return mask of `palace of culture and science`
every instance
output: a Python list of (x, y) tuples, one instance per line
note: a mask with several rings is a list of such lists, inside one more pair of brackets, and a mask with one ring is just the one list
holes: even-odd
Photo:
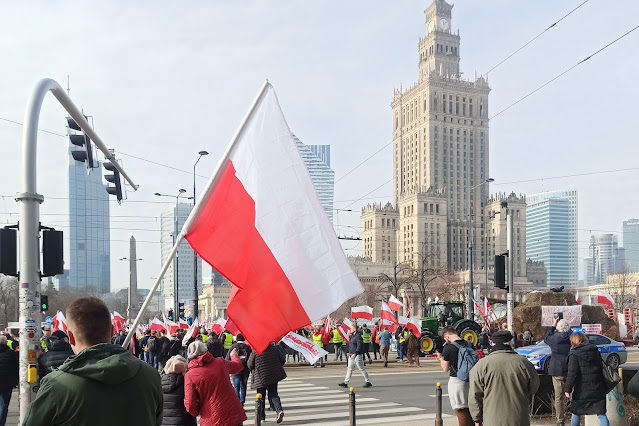
[[(362, 210), (362, 255), (374, 262), (414, 262), (421, 259), (429, 265), (445, 268), (453, 272), (468, 269), (468, 244), (472, 234), (476, 247), (473, 251), (474, 267), (482, 268), (499, 248), (491, 249), (484, 239), (485, 221), (483, 201), (489, 202), (488, 198), (489, 156), (488, 83), (483, 76), (468, 82), (460, 77), (460, 35), (452, 31), (452, 5), (442, 0), (435, 0), (425, 12), (426, 36), (418, 41), (418, 81), (408, 88), (394, 91), (392, 101), (393, 172), (394, 198), (392, 203), (369, 205)], [(517, 196), (514, 204), (521, 202), (521, 214), (525, 216), (525, 202)], [(522, 259), (525, 265), (525, 242), (523, 248)]]

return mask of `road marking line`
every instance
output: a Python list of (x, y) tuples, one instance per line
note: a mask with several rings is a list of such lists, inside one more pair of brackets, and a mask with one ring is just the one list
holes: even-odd
[[(313, 415), (307, 414), (297, 416), (293, 415), (286, 415), (287, 411), (286, 409), (284, 410), (285, 414), (284, 418), (286, 422), (295, 421), (320, 420), (329, 419), (348, 419), (349, 415), (348, 411), (346, 408), (341, 412), (324, 412)], [(423, 409), (414, 407), (398, 407), (390, 409), (374, 409), (365, 411), (361, 410), (356, 411), (358, 416), (386, 414), (384, 415), (399, 413), (413, 413), (419, 411), (424, 411)], [(400, 417), (395, 415), (387, 419), (395, 421)], [(379, 422), (381, 418), (377, 417), (373, 420)], [(356, 423), (361, 424), (359, 418)], [(326, 424), (323, 421), (322, 424)]]

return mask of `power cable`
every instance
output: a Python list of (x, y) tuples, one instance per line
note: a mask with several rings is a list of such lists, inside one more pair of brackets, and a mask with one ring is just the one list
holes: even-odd
[(614, 44), (639, 28), (639, 26), (636, 26), (619, 37), (606, 45), (559, 74), (534, 90), (530, 92), (518, 100), (501, 110), (490, 118), (490, 121), (511, 108), (518, 104), (532, 95), (558, 79), (572, 70), (582, 64), (607, 48)]
[(486, 74), (487, 75), (492, 71), (504, 63), (519, 52), (529, 45), (542, 35), (554, 27), (560, 22), (581, 7), (590, 0), (586, 0), (580, 4), (569, 12), (563, 16), (558, 20), (545, 29), (540, 33), (522, 46), (516, 50), (494, 66), (487, 71)]
[(391, 179), (385, 182), (376, 188), (359, 198), (355, 200), (351, 203), (343, 208), (343, 209), (347, 209), (358, 201), (379, 189), (389, 183), (393, 181), (392, 177)]

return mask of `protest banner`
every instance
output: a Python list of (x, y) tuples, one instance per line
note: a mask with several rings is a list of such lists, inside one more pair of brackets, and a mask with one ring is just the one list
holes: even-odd
[(317, 362), (322, 357), (328, 354), (328, 352), (314, 344), (313, 342), (298, 334), (293, 332), (288, 332), (281, 340), (288, 346), (294, 350), (300, 352), (311, 365)]
[(547, 327), (552, 326), (555, 318), (555, 314), (562, 312), (563, 319), (568, 321), (571, 326), (581, 326), (582, 305), (565, 306), (542, 306), (542, 312), (541, 325)]

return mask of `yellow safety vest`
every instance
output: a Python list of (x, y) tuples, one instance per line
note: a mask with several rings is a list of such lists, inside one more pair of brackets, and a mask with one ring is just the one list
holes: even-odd
[(340, 344), (343, 342), (343, 338), (342, 337), (339, 333), (337, 329), (333, 330), (333, 342), (336, 344)]
[(223, 333), (225, 334), (225, 338), (224, 343), (223, 345), (224, 349), (230, 349), (231, 345), (232, 347), (233, 339), (233, 335), (230, 333)]
[(322, 333), (319, 334), (313, 333), (312, 339), (315, 344), (319, 347), (323, 347), (322, 338)]
[(204, 334), (201, 334), (203, 344), (204, 342), (205, 344), (208, 339), (208, 335)]
[(370, 343), (371, 341), (371, 332), (372, 331), (364, 329), (362, 332), (363, 343)]
[(399, 338), (400, 343), (406, 342), (405, 341), (407, 337), (407, 333), (405, 330), (400, 336), (400, 340)]

